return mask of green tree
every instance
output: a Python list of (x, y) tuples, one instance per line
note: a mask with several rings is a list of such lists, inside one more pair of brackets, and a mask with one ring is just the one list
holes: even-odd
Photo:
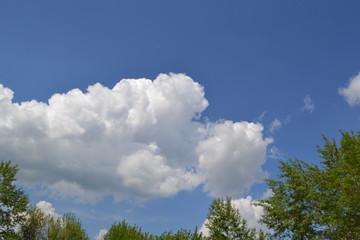
[(17, 166), (12, 166), (10, 161), (6, 162), (1, 162), (0, 165), (0, 239), (10, 239), (15, 237), (14, 227), (25, 219), (25, 212), (27, 208), (29, 201), (27, 195), (20, 189), (15, 185), (16, 175), (19, 170)]
[(208, 228), (210, 237), (209, 235), (208, 240), (237, 240), (244, 239), (249, 240), (258, 238), (255, 229), (248, 227), (247, 222), (244, 218), (242, 218), (238, 209), (231, 204), (231, 198), (228, 197), (226, 200), (219, 198), (213, 201), (209, 208), (209, 212), (205, 226)]
[(324, 137), (324, 147), (318, 147), (318, 151), (321, 155), (322, 160), (320, 166), (307, 164), (308, 163), (295, 159), (296, 160), (281, 161), (279, 166), (280, 172), (277, 180), (268, 179), (267, 181), (274, 194), (268, 199), (260, 201), (259, 205), (264, 208), (264, 214), (261, 221), (274, 231), (275, 236), (281, 238), (288, 237), (294, 239), (360, 239), (360, 203), (359, 199), (360, 193), (360, 136), (359, 132), (355, 133), (341, 132), (342, 138), (339, 144)]
[(185, 229), (181, 229), (179, 230), (174, 234), (173, 235), (172, 231), (166, 232), (159, 236), (156, 236), (156, 240), (202, 240), (202, 234), (198, 232), (198, 230), (196, 227), (193, 233), (190, 231)]
[(171, 231), (165, 232), (158, 236), (151, 234), (147, 232), (143, 232), (141, 228), (136, 225), (131, 226), (124, 220), (121, 222), (112, 224), (112, 225), (107, 233), (104, 237), (104, 240), (120, 240), (124, 239), (139, 240), (202, 240), (202, 235), (198, 231), (196, 227), (193, 233), (189, 230), (181, 229), (174, 233)]
[(48, 216), (40, 209), (33, 206), (28, 210), (26, 220), (20, 225), (20, 229), (18, 234), (21, 240), (47, 240), (47, 232), (49, 225), (50, 220), (50, 216)]
[(117, 223), (112, 224), (112, 225), (107, 233), (104, 237), (104, 240), (113, 240), (128, 239), (139, 240), (143, 240), (154, 239), (152, 238), (154, 237), (149, 235), (151, 234), (142, 232), (141, 227), (140, 229), (137, 225), (131, 226), (124, 220), (120, 223), (115, 224)]
[(48, 239), (51, 240), (89, 240), (89, 238), (86, 233), (86, 231), (82, 228), (82, 224), (80, 220), (72, 213), (67, 213), (62, 216), (62, 218), (54, 219), (55, 218), (50, 218), (48, 225), (47, 234)]

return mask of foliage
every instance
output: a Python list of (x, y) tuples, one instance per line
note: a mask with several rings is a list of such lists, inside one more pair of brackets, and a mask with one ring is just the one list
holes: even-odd
[(18, 233), (18, 239), (27, 240), (87, 240), (89, 239), (84, 229), (82, 229), (82, 225), (79, 219), (77, 219), (73, 213), (68, 213), (64, 214), (61, 218), (55, 218), (49, 215), (47, 215), (40, 209), (35, 207), (31, 207), (27, 214), (26, 220), (20, 225), (20, 229)]
[(104, 240), (117, 240), (121, 239), (144, 240), (201, 240), (202, 238), (201, 234), (199, 234), (196, 227), (194, 233), (192, 233), (189, 230), (181, 229), (174, 234), (170, 230), (169, 232), (165, 232), (159, 236), (153, 235), (147, 232), (143, 232), (141, 228), (136, 225), (131, 226), (124, 220), (120, 223), (114, 223), (104, 237)]
[(331, 141), (324, 137), (324, 147), (318, 147), (318, 151), (323, 159), (320, 166), (315, 165), (311, 165), (299, 160), (290, 160), (280, 162), (280, 167), (281, 172), (278, 176), (280, 180), (274, 180), (268, 179), (267, 181), (274, 194), (269, 199), (260, 201), (260, 205), (264, 208), (264, 214), (261, 221), (274, 231), (274, 235), (280, 238), (289, 237), (293, 239), (360, 239), (360, 203), (359, 199), (360, 193), (360, 137), (359, 133), (352, 133), (342, 132), (342, 139), (339, 146), (334, 140)]
[(231, 204), (231, 198), (228, 197), (226, 200), (219, 198), (213, 201), (209, 208), (209, 213), (205, 225), (209, 231), (209, 240), (232, 240), (245, 239), (249, 240), (256, 239), (265, 239), (267, 235), (262, 232), (257, 233), (255, 229), (248, 227), (247, 222), (244, 218), (242, 218), (238, 209)]
[(26, 221), (23, 222), (20, 226), (19, 235), (20, 239), (27, 240), (46, 240), (47, 238), (47, 232), (49, 225), (50, 220), (50, 216), (46, 216), (45, 213), (38, 208), (37, 208), (33, 206), (28, 210)]
[(72, 213), (67, 213), (63, 215), (63, 217), (56, 220), (54, 218), (50, 218), (48, 229), (48, 239), (55, 240), (89, 240), (89, 238), (86, 233), (86, 231), (82, 228), (82, 224), (80, 220)]
[(22, 222), (25, 218), (24, 212), (27, 210), (27, 206), (29, 202), (27, 197), (23, 191), (18, 188), (14, 183), (16, 179), (15, 177), (19, 169), (17, 166), (12, 166), (10, 161), (6, 162), (1, 162), (0, 165), (0, 239), (9, 239), (14, 237), (14, 227), (18, 224)]
[(107, 233), (104, 237), (104, 240), (110, 240), (125, 239), (142, 240), (149, 239), (149, 234), (145, 233), (142, 232), (141, 228), (135, 225), (131, 227), (125, 220), (117, 224), (115, 223), (112, 225)]
[(193, 233), (191, 233), (191, 231), (184, 229), (182, 229), (178, 230), (174, 235), (171, 231), (163, 233), (162, 235), (158, 236), (155, 237), (156, 240), (199, 240), (203, 239), (201, 233), (198, 233), (198, 229), (196, 227)]

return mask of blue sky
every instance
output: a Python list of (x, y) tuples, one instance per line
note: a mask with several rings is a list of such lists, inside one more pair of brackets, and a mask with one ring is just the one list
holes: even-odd
[(260, 198), (266, 191), (266, 185), (259, 180), (267, 176), (275, 177), (279, 159), (297, 158), (311, 162), (319, 162), (316, 146), (322, 143), (321, 134), (338, 140), (340, 130), (358, 130), (359, 121), (360, 71), (359, 1), (104, 1), (0, 1), (0, 159), (10, 159), (20, 165), (19, 181), (26, 190), (34, 204), (43, 201), (49, 202), (58, 214), (71, 211), (80, 217), (90, 236), (94, 239), (101, 229), (109, 228), (112, 223), (124, 219), (142, 226), (144, 230), (159, 233), (172, 229), (201, 227), (213, 197), (231, 195), (244, 207), (258, 212), (244, 202)]

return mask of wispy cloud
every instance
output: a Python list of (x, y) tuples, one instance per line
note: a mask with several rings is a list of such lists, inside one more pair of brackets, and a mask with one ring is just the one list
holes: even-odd
[(267, 112), (268, 111), (263, 111), (265, 112), (262, 112), (259, 116), (254, 119), (254, 122), (262, 122), (265, 117), (265, 116)]
[(272, 134), (273, 133), (277, 130), (280, 129), (283, 124), (279, 119), (276, 118), (270, 123), (269, 130)]
[(303, 109), (305, 110), (303, 111), (307, 111), (311, 113), (315, 110), (315, 106), (310, 96), (311, 95), (307, 95), (304, 99), (303, 101), (305, 105), (304, 105)]
[(274, 159), (280, 160), (278, 159), (284, 159), (284, 154), (275, 146), (270, 146), (272, 147), (268, 148), (267, 157)]

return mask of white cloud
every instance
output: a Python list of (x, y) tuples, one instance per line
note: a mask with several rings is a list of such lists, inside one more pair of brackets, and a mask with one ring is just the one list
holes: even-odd
[(268, 158), (280, 160), (278, 159), (284, 159), (284, 154), (275, 146), (270, 146), (272, 147), (268, 148), (267, 155)]
[(206, 219), (199, 230), (200, 234), (201, 232), (203, 237), (208, 237), (210, 236), (210, 232), (208, 228), (207, 228), (205, 224), (208, 223), (208, 220)]
[(48, 215), (55, 218), (56, 219), (60, 217), (60, 215), (56, 213), (55, 209), (50, 202), (44, 201), (39, 201), (36, 205), (37, 209), (38, 208), (47, 215)]
[(156, 155), (149, 151), (145, 150), (141, 150), (128, 156), (125, 156), (119, 164), (116, 172), (121, 176), (124, 185), (135, 192), (137, 196), (145, 195), (144, 198), (155, 195), (164, 196), (171, 196), (182, 190), (191, 190), (202, 182), (201, 178), (197, 174), (177, 168), (173, 168), (168, 165), (166, 159), (160, 155)]
[[(0, 84), (0, 158), (12, 160), (20, 166), (19, 179), (24, 183), (43, 186), (51, 195), (62, 198), (74, 198), (81, 201), (94, 202), (106, 195), (111, 195), (118, 199), (145, 199), (170, 196), (182, 190), (191, 190), (206, 180), (205, 189), (213, 195), (238, 193), (255, 182), (261, 180), (266, 174), (260, 169), (265, 160), (266, 148), (270, 141), (262, 137), (262, 125), (244, 122), (234, 123), (229, 121), (216, 123), (201, 123), (198, 118), (208, 105), (203, 87), (184, 74), (160, 74), (155, 80), (143, 79), (123, 79), (111, 89), (98, 83), (88, 87), (86, 92), (74, 89), (64, 94), (55, 94), (46, 103), (35, 101), (12, 103), (13, 92)], [(229, 174), (224, 174), (229, 169)]]
[(278, 119), (277, 118), (275, 119), (270, 123), (270, 127), (269, 129), (271, 133), (273, 133), (280, 128), (281, 128), (282, 124), (282, 122)]
[(360, 105), (360, 74), (358, 74), (358, 75), (350, 79), (347, 85), (347, 87), (338, 89), (338, 93), (343, 96), (350, 106)]
[(263, 194), (261, 199), (267, 199), (273, 196), (274, 192), (273, 193), (272, 189), (268, 188), (270, 189), (266, 189), (268, 190), (264, 193)]
[(304, 100), (304, 104), (305, 104), (303, 109), (306, 111), (310, 112), (311, 113), (315, 110), (315, 106), (313, 102), (312, 101), (311, 97), (308, 95), (304, 98), (303, 102)]
[(254, 227), (258, 229), (263, 229), (265, 231), (266, 227), (257, 222), (261, 219), (261, 217), (264, 213), (263, 209), (261, 206), (257, 206), (255, 205), (256, 201), (252, 199), (251, 195), (246, 197), (247, 198), (243, 198), (232, 200), (232, 204), (238, 209), (239, 209), (241, 216), (245, 218), (246, 219), (249, 226), (250, 227)]
[(96, 240), (103, 240), (105, 235), (107, 234), (108, 230), (106, 229), (101, 229), (96, 237)]
[(256, 117), (254, 121), (257, 122), (262, 122), (265, 117), (265, 116), (267, 113), (267, 111), (263, 111), (257, 118)]
[(230, 121), (225, 122), (212, 125), (208, 129), (209, 137), (199, 143), (196, 150), (199, 155), (199, 165), (200, 169), (206, 176), (205, 190), (209, 192), (211, 196), (222, 197), (227, 195), (232, 196), (238, 196), (247, 188), (251, 186), (254, 182), (259, 182), (266, 177), (266, 173), (260, 168), (265, 160), (266, 147), (273, 140), (269, 139), (263, 139), (262, 132), (263, 128), (261, 124), (250, 123), (246, 122), (240, 122), (234, 123)]

